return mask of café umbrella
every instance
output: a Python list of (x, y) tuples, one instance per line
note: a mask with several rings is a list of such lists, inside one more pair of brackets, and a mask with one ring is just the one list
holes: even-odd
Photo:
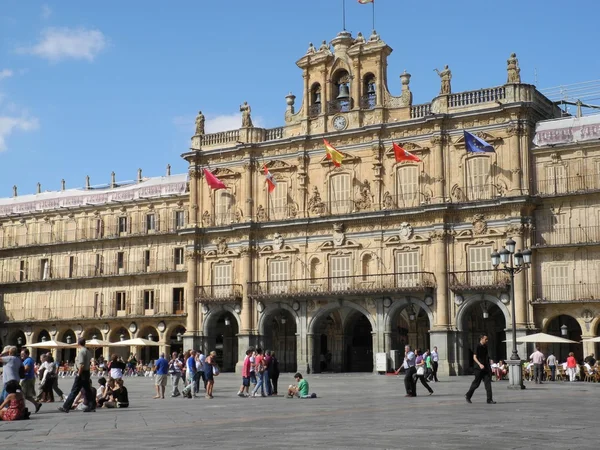
[[(519, 337), (515, 340), (519, 343), (550, 343), (567, 344), (578, 343), (575, 341), (571, 340), (557, 336), (551, 335), (544, 333), (537, 333), (533, 334)], [(508, 338), (505, 342), (510, 342), (513, 340)]]
[(160, 346), (159, 343), (151, 340), (140, 338), (135, 338), (112, 343), (109, 345), (112, 347), (118, 347), (139, 346)]
[(68, 344), (63, 342), (52, 340), (49, 340), (40, 342), (37, 343), (25, 345), (28, 347), (33, 348), (41, 348), (45, 349), (58, 348), (75, 348), (77, 344)]

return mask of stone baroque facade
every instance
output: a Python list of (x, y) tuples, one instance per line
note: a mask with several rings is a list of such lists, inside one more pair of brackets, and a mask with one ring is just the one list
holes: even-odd
[[(165, 199), (144, 199), (116, 205), (3, 216), (0, 202), (0, 262), (14, 278), (0, 286), (5, 326), (1, 340), (9, 342), (25, 326), (27, 342), (34, 342), (42, 329), (98, 328), (106, 339), (115, 340), (113, 332), (135, 322), (138, 329), (153, 327), (162, 346), (183, 344), (185, 348), (217, 349), (225, 371), (240, 365), (246, 346), (256, 345), (275, 350), (284, 371), (373, 371), (376, 353), (402, 349), (405, 342), (421, 348), (439, 347), (441, 373), (465, 373), (471, 365), (470, 352), (482, 331), (489, 333), (492, 357), (506, 358), (506, 332), (511, 326), (509, 283), (505, 275), (492, 270), (490, 254), (512, 236), (519, 248), (534, 246), (534, 268), (515, 277), (516, 320), (519, 335), (547, 327), (558, 315), (570, 315), (589, 336), (595, 335), (597, 308), (592, 295), (584, 307), (573, 305), (580, 297), (544, 288), (545, 265), (572, 271), (583, 265), (580, 245), (556, 229), (572, 229), (575, 216), (591, 220), (583, 211), (599, 203), (593, 194), (566, 192), (540, 193), (540, 181), (563, 174), (582, 174), (576, 169), (587, 154), (575, 143), (564, 150), (532, 147), (536, 124), (561, 113), (550, 101), (515, 75), (516, 56), (508, 60), (508, 84), (475, 91), (451, 93), (448, 71), (442, 93), (427, 104), (413, 106), (409, 73), (400, 74), (401, 95), (395, 98), (388, 90), (387, 58), (393, 50), (375, 33), (367, 39), (342, 32), (328, 45), (312, 46), (298, 62), (304, 81), (302, 104), (296, 109), (294, 94), (286, 96), (285, 126), (273, 129), (253, 128), (249, 104), (242, 104), (243, 126), (237, 130), (208, 134), (198, 126), (185, 160), (189, 162), (189, 192)], [(30, 247), (1, 244), (19, 238), (22, 229), (66, 229), (67, 218), (86, 220), (104, 213), (117, 225), (119, 214), (145, 215), (152, 204), (169, 215), (183, 206), (187, 207), (185, 225), (162, 235), (117, 236), (113, 239), (74, 242), (51, 237), (52, 247), (40, 242)], [(107, 263), (125, 247), (137, 265), (150, 244), (165, 258), (185, 243), (185, 264), (152, 274), (93, 274), (85, 279), (17, 280), (23, 259), (31, 256), (27, 273), (42, 274), (38, 261), (53, 253), (71, 254), (93, 268), (93, 255), (105, 250)], [(494, 145), (496, 153), (472, 154), (465, 151), (464, 128)], [(131, 291), (133, 309), (114, 313), (114, 294), (122, 285)], [(145, 311), (140, 293), (152, 287), (161, 291), (158, 310)], [(336, 168), (326, 159), (323, 136), (344, 155), (343, 164)], [(419, 156), (423, 162), (395, 162), (392, 142)], [(202, 178), (205, 166), (228, 187), (214, 192)], [(169, 292), (185, 287), (183, 309), (175, 310)], [(110, 313), (99, 318), (95, 292), (104, 293)], [(264, 173), (265, 165), (278, 185), (269, 194)], [(22, 312), (35, 307), (53, 311), (48, 317)], [(593, 257), (595, 239), (585, 251), (587, 260)], [(89, 309), (66, 314), (71, 304)], [(571, 221), (554, 226), (565, 214)], [(549, 169), (563, 164), (568, 170)]]

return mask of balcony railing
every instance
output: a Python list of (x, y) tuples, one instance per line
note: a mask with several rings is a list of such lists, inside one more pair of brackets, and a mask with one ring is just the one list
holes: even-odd
[(550, 179), (538, 180), (536, 184), (536, 194), (540, 196), (551, 196), (600, 191), (600, 177), (596, 174), (588, 174), (569, 177), (559, 177)]
[(434, 274), (429, 272), (410, 272), (406, 273), (394, 273), (351, 276), (342, 276), (323, 278), (279, 280), (275, 281), (263, 281), (249, 283), (250, 295), (256, 298), (267, 297), (285, 297), (320, 296), (343, 294), (379, 294), (405, 292), (420, 292), (432, 289), (436, 286)]
[(580, 226), (574, 227), (549, 227), (542, 225), (536, 229), (534, 237), (534, 244), (537, 246), (549, 246), (574, 245), (596, 243), (600, 242), (600, 226), (592, 226), (584, 227)]
[[(21, 308), (13, 310), (7, 309), (0, 314), (0, 321), (12, 322), (33, 321), (42, 321), (76, 319), (89, 319), (112, 318), (127, 316), (162, 315), (179, 315), (184, 314), (181, 310), (176, 310), (173, 302), (161, 301), (146, 305), (139, 302), (127, 302), (118, 309), (113, 301), (97, 307), (91, 306), (77, 306), (52, 308), (48, 307), (26, 308)], [(147, 305), (152, 308), (146, 308)]]
[(382, 198), (383, 202), (380, 208), (385, 210), (398, 209), (410, 208), (417, 207), (429, 203), (430, 199), (429, 196), (422, 192), (412, 192), (408, 193), (393, 195), (386, 195)]
[(432, 104), (429, 103), (425, 104), (415, 105), (411, 106), (411, 118), (420, 118), (428, 116), (431, 112), (431, 105)]
[(218, 285), (213, 285), (197, 286), (196, 293), (196, 300), (200, 302), (222, 302), (235, 301), (241, 299), (242, 295), (242, 285), (238, 284), (222, 284)]
[(266, 129), (265, 132), (265, 141), (268, 141), (282, 139), (284, 135), (284, 127), (276, 127), (278, 128)]
[(505, 97), (505, 88), (502, 86), (483, 89), (452, 94), (449, 96), (448, 107), (456, 107), (467, 106), (481, 103), (492, 102), (504, 99)]
[(461, 202), (466, 202), (488, 200), (500, 197), (504, 194), (503, 189), (501, 186), (490, 183), (485, 184), (469, 185), (466, 187), (458, 187), (454, 188), (451, 194), (454, 201)]
[(201, 136), (201, 144), (206, 146), (220, 144), (234, 143), (240, 140), (239, 128), (238, 130), (233, 130), (214, 133)]
[(510, 278), (508, 274), (499, 270), (481, 270), (477, 271), (449, 272), (449, 285), (452, 290), (459, 291), (479, 291), (496, 289), (506, 289), (510, 284)]
[(375, 108), (377, 103), (377, 99), (376, 95), (372, 94), (368, 94), (360, 97), (360, 107), (361, 109), (370, 110)]
[(327, 113), (332, 114), (343, 112), (347, 112), (351, 110), (353, 106), (353, 101), (351, 98), (347, 100), (334, 100), (327, 102)]
[(533, 302), (538, 303), (563, 302), (590, 302), (600, 300), (600, 283), (587, 283), (565, 284), (548, 284), (544, 283), (534, 285), (535, 296)]
[(175, 264), (175, 259), (154, 260), (147, 263), (142, 260), (132, 258), (132, 260), (124, 260), (121, 268), (116, 263), (110, 264), (106, 263), (102, 263), (98, 265), (85, 265), (85, 264), (49, 266), (47, 270), (43, 270), (39, 267), (27, 270), (0, 270), (0, 282), (4, 284), (35, 282), (48, 282), (54, 280), (60, 280), (115, 276), (122, 276), (172, 272), (184, 272), (188, 269), (182, 260), (180, 264)]

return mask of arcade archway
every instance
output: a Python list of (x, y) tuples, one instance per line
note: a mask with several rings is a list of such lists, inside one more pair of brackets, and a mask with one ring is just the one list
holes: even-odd
[[(580, 325), (576, 319), (569, 315), (560, 315), (547, 322), (545, 333), (566, 338), (577, 343), (571, 344), (541, 344), (547, 352), (551, 350), (559, 362), (565, 362), (570, 352), (573, 352), (575, 357), (578, 362), (583, 362), (583, 346), (580, 344), (582, 332)], [(566, 335), (564, 335), (562, 330), (566, 330)]]
[(205, 349), (206, 353), (215, 350), (217, 353), (217, 362), (221, 371), (226, 372), (230, 372), (234, 371), (238, 360), (238, 341), (239, 325), (236, 316), (227, 310), (213, 311), (205, 324), (206, 339), (205, 337)]
[[(159, 346), (145, 346), (143, 347), (139, 347), (137, 350), (139, 356), (139, 360), (145, 364), (158, 359), (159, 357)], [(159, 335), (158, 331), (155, 327), (151, 326), (147, 326), (142, 328), (137, 336), (154, 342), (159, 342)]]
[[(115, 343), (120, 341), (127, 340), (131, 338), (131, 334), (125, 327), (121, 326), (122, 327), (116, 327), (111, 330), (108, 338), (109, 342)], [(131, 347), (109, 347), (109, 359), (115, 354), (122, 357), (124, 361), (127, 361), (130, 355), (131, 351)]]
[(297, 330), (295, 318), (290, 312), (284, 309), (275, 309), (263, 318), (262, 337), (262, 349), (274, 351), (279, 363), (280, 372), (295, 372), (297, 369), (297, 339), (296, 334)]

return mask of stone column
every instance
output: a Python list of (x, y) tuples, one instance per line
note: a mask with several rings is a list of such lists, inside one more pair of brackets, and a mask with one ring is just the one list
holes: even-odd
[[(517, 328), (522, 328), (526, 327), (528, 322), (527, 317), (527, 303), (526, 276), (526, 271), (524, 271), (515, 275), (514, 282), (515, 307), (516, 311), (516, 324)], [(523, 231), (521, 227), (517, 229), (513, 229), (511, 238), (512, 237), (516, 243), (516, 250), (522, 250), (524, 242), (523, 237)]]
[[(307, 367), (305, 368), (307, 373), (315, 373), (315, 369), (314, 344), (314, 334), (307, 334), (307, 340), (306, 338), (307, 344), (306, 353), (307, 357), (305, 362)], [(301, 369), (301, 365), (298, 368), (299, 372)], [(318, 360), (317, 363), (318, 365)]]
[(190, 250), (186, 252), (187, 269), (188, 267), (186, 290), (185, 294), (186, 304), (186, 311), (187, 315), (186, 320), (186, 332), (184, 336), (184, 344), (185, 348), (197, 348), (193, 345), (196, 343), (194, 339), (198, 331), (198, 304), (196, 300), (197, 272), (197, 261), (199, 256), (196, 250)]
[[(254, 220), (254, 203), (253, 182), (255, 166), (254, 161), (251, 155), (248, 152), (244, 157), (248, 159), (248, 162), (244, 164), (245, 188), (244, 190), (246, 199), (245, 204), (245, 211), (244, 211), (246, 222)], [(249, 278), (248, 281), (252, 281)]]
[(522, 131), (521, 124), (509, 126), (507, 131), (509, 139), (509, 146), (510, 152), (509, 152), (511, 164), (510, 163), (511, 181), (510, 191), (515, 195), (519, 195), (522, 194), (522, 177), (523, 173), (522, 168), (522, 154), (521, 150), (522, 140), (521, 142)]
[(437, 230), (429, 234), (433, 245), (433, 252), (435, 256), (435, 264), (434, 273), (437, 285), (436, 290), (436, 324), (431, 324), (433, 328), (439, 328), (448, 329), (448, 311), (449, 307), (448, 300), (447, 273), (447, 257), (446, 236), (447, 234), (445, 230)]
[(190, 189), (190, 200), (188, 212), (189, 216), (189, 224), (194, 227), (198, 225), (198, 220), (199, 216), (198, 211), (198, 187), (200, 175), (200, 170), (194, 165), (189, 167)]
[(303, 98), (304, 106), (303, 110), (304, 114), (304, 119), (307, 119), (309, 117), (310, 109), (311, 97), (311, 93), (309, 83), (309, 79), (308, 72), (306, 69), (303, 72), (304, 88), (304, 100)]
[(443, 135), (438, 135), (431, 138), (431, 143), (434, 147), (433, 152), (433, 160), (434, 168), (433, 166), (434, 189), (434, 202), (440, 203), (444, 203), (445, 198), (444, 185), (445, 180), (444, 169), (444, 157), (443, 153), (444, 137)]
[(241, 316), (241, 327), (240, 334), (242, 335), (251, 333), (252, 329), (252, 302), (249, 290), (250, 286), (247, 284), (252, 281), (252, 257), (253, 249), (250, 247), (245, 247), (240, 250), (241, 259), (240, 257), (241, 271), (241, 281), (243, 284), (242, 307)]

